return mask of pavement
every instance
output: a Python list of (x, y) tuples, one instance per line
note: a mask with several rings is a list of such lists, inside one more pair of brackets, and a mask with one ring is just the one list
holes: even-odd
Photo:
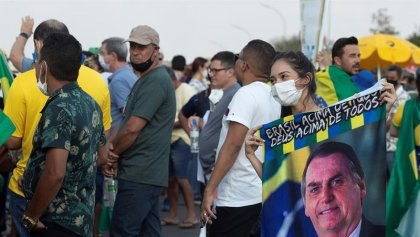
[[(182, 229), (180, 228), (176, 225), (169, 225), (165, 226), (162, 226), (162, 236), (165, 237), (197, 237), (199, 236), (200, 228), (199, 226), (194, 227), (196, 228), (188, 229)], [(178, 199), (179, 200), (178, 209), (178, 218), (181, 222), (186, 216), (186, 207), (183, 201), (182, 195), (180, 195)], [(195, 204), (195, 208), (197, 217), (199, 217), (200, 211), (200, 205)], [(163, 212), (161, 208), (160, 217), (161, 219), (165, 216), (167, 212)], [(163, 198), (161, 198), (160, 203), (160, 208), (161, 206), (162, 208)]]

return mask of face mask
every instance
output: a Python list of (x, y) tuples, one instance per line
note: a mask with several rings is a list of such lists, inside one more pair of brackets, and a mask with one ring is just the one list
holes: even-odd
[(208, 77), (208, 73), (207, 70), (203, 70), (203, 73), (202, 71), (203, 78), (207, 78)]
[(387, 82), (392, 84), (394, 87), (395, 89), (398, 83), (398, 81), (396, 80), (387, 80)]
[[(39, 76), (38, 80), (37, 81), (37, 86), (42, 93), (47, 96), (49, 96), (47, 88), (47, 66), (45, 63), (46, 67), (46, 71), (45, 78), (44, 76), (45, 81), (43, 84), (40, 79), (40, 75)], [(43, 63), (42, 65), (41, 63), (41, 66), (40, 71), (41, 71)], [(40, 74), (42, 73), (38, 73)]]
[(154, 60), (152, 61), (153, 54), (152, 54), (149, 59), (145, 62), (136, 64), (136, 63), (131, 62), (130, 64), (132, 65), (133, 69), (141, 73), (143, 73), (148, 70), (151, 66), (153, 64)]
[(297, 104), (301, 96), (303, 89), (298, 90), (295, 85), (295, 81), (293, 80), (289, 80), (281, 83), (277, 83), (272, 86), (272, 95), (277, 102), (278, 102), (283, 106), (293, 106)]
[(101, 66), (105, 71), (109, 71), (110, 65), (105, 63), (103, 56), (99, 54), (98, 60), (100, 65), (101, 65)]
[(210, 94), (209, 96), (209, 100), (210, 100), (212, 104), (217, 104), (223, 96), (223, 90), (221, 89), (212, 89)]

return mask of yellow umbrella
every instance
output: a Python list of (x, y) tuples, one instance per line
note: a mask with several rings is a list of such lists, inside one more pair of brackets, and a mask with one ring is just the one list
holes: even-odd
[(380, 67), (382, 70), (392, 64), (396, 64), (402, 67), (406, 67), (410, 62), (412, 62), (417, 65), (420, 65), (420, 48), (413, 44), (408, 41), (399, 38), (392, 35), (380, 34), (376, 34), (370, 36), (359, 38), (359, 45), (361, 56), (361, 68), (371, 70)]

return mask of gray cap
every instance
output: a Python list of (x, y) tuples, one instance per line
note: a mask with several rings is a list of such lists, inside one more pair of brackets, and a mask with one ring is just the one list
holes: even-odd
[(154, 44), (158, 46), (159, 46), (159, 34), (152, 28), (146, 25), (140, 25), (134, 28), (133, 28), (128, 39), (127, 38), (126, 42), (133, 42), (141, 45), (145, 45)]

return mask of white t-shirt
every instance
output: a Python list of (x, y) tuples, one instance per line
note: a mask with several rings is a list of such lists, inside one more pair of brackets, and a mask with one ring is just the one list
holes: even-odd
[[(260, 82), (254, 82), (239, 89), (232, 99), (223, 118), (222, 127), (217, 150), (217, 157), (226, 138), (230, 121), (238, 122), (250, 129), (256, 126), (267, 123), (280, 118), (281, 108), (280, 104), (271, 96), (271, 88), (267, 84)], [(218, 195), (215, 201), (215, 206), (239, 207), (257, 204), (262, 202), (262, 182), (250, 162), (245, 155), (244, 145), (243, 143), (241, 149), (235, 162), (222, 180), (218, 187)], [(256, 152), (256, 156), (261, 159), (263, 154), (260, 147)]]

